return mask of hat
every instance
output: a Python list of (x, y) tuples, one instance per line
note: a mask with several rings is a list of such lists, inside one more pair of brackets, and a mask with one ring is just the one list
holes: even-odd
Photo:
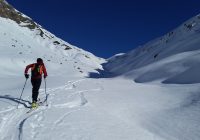
[(37, 63), (43, 63), (43, 60), (41, 58), (37, 58)]

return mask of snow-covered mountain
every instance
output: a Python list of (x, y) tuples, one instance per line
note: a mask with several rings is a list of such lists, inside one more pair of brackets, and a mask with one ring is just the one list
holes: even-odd
[(37, 57), (41, 57), (52, 71), (59, 71), (56, 73), (61, 74), (67, 68), (69, 69), (65, 73), (70, 75), (76, 73), (83, 76), (87, 75), (89, 71), (93, 71), (97, 68), (101, 68), (101, 64), (104, 60), (95, 56), (88, 52), (74, 46), (60, 39), (40, 26), (39, 24), (35, 23), (32, 19), (28, 17), (16, 10), (4, 0), (0, 0), (0, 43), (1, 41), (0, 48), (0, 58), (2, 61), (0, 65), (1, 76), (10, 75), (22, 75), (22, 70), (27, 64), (35, 62)]
[[(120, 54), (112, 57), (106, 65), (106, 69), (118, 75), (124, 75), (119, 77), (109, 78), (87, 78), (88, 74), (97, 73), (97, 69), (103, 71), (101, 63), (106, 63), (104, 59), (99, 58), (88, 52), (74, 46), (66, 42), (47, 31), (28, 17), (16, 10), (5, 1), (0, 0), (0, 108), (0, 140), (91, 140), (196, 140), (200, 140), (200, 94), (199, 96), (200, 86), (199, 79), (197, 74), (199, 58), (199, 49), (198, 45), (199, 39), (198, 31), (199, 27), (199, 16), (193, 18), (166, 36), (162, 37), (126, 54)], [(30, 109), (32, 85), (29, 78), (26, 85), (20, 101), (20, 97), (25, 82), (24, 69), (27, 64), (35, 62), (38, 57), (42, 57), (47, 68), (48, 76), (46, 79), (46, 88), (43, 80), (39, 93), (40, 101), (47, 101), (48, 106), (42, 106), (30, 113), (26, 113)], [(185, 83), (194, 83), (196, 84), (164, 84), (159, 81), (170, 83), (174, 82), (179, 83), (182, 78)], [(158, 80), (159, 82), (148, 82)], [(146, 82), (148, 83), (136, 83), (138, 82)], [(111, 73), (104, 73), (108, 75)]]
[(154, 40), (149, 42), (146, 44), (125, 54), (115, 56), (109, 59), (109, 63), (105, 64), (105, 68), (111, 72), (117, 75), (125, 75), (126, 77), (134, 79), (137, 82), (145, 82), (160, 81), (164, 83), (200, 83), (200, 74), (199, 76), (200, 67), (200, 15), (197, 15), (184, 23), (177, 28), (171, 31), (165, 35)]

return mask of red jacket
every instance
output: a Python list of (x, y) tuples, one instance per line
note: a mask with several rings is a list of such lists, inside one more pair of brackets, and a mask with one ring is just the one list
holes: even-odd
[[(31, 78), (34, 79), (38, 79), (42, 78), (42, 74), (44, 74), (45, 79), (47, 77), (47, 73), (45, 65), (42, 63), (40, 65), (40, 75), (39, 75), (35, 77), (33, 77), (33, 74)], [(31, 64), (27, 66), (26, 65), (25, 72), (23, 73), (27, 74), (29, 69), (31, 68), (31, 70), (33, 70), (35, 66), (35, 64), (36, 64), (38, 63), (34, 63), (32, 64)]]

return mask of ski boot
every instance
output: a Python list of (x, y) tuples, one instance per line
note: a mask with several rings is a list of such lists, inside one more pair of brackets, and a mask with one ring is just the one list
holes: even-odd
[(35, 101), (33, 101), (31, 107), (31, 108), (35, 108), (33, 109), (38, 108), (38, 103)]

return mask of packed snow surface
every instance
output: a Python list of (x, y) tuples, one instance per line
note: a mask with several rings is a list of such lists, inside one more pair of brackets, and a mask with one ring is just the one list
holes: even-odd
[[(145, 84), (139, 84), (129, 80), (121, 78), (99, 79), (94, 79), (71, 77), (58, 75), (56, 76), (48, 76), (47, 82), (48, 106), (41, 106), (36, 110), (30, 113), (25, 113), (29, 110), (31, 98), (31, 84), (28, 82), (20, 102), (19, 98), (25, 79), (22, 77), (16, 77), (14, 76), (5, 78), (1, 83), (8, 83), (3, 88), (1, 85), (0, 94), (0, 130), (1, 140), (37, 140), (50, 139), (48, 140), (63, 139), (78, 140), (82, 139), (87, 140), (119, 140), (123, 139), (128, 140), (193, 140), (199, 140), (200, 136), (199, 132), (200, 130), (199, 123), (200, 107), (199, 84), (183, 86), (184, 85)], [(46, 96), (43, 82), (40, 92), (40, 100), (45, 100)], [(19, 102), (19, 109), (15, 108)]]
[(123, 75), (130, 79), (132, 79), (137, 82), (143, 83), (148, 82), (160, 81), (164, 83), (177, 84), (185, 84), (200, 83), (200, 73), (199, 75), (200, 67), (200, 15), (198, 15), (185, 22), (177, 28), (171, 31), (165, 35), (154, 40), (127, 53), (122, 55), (118, 55), (111, 58), (109, 60), (104, 66), (107, 70), (117, 75)]

